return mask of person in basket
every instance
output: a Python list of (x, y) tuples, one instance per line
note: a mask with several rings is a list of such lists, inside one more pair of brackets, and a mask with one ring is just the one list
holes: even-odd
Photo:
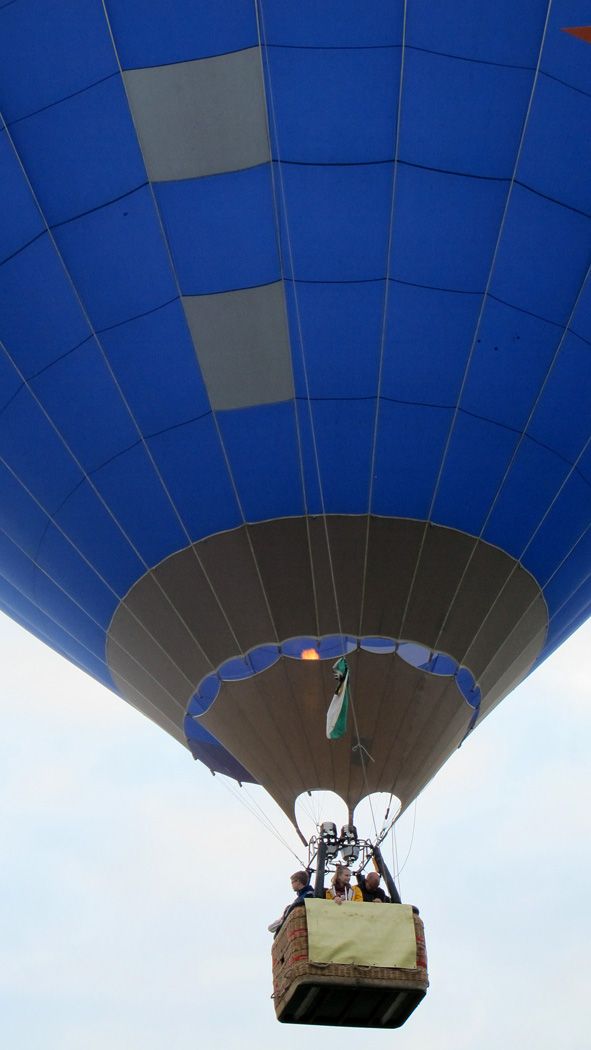
[(350, 868), (338, 865), (331, 881), (331, 887), (326, 891), (325, 896), (327, 900), (334, 900), (335, 903), (340, 904), (350, 901), (363, 901), (361, 889), (357, 886), (351, 887), (350, 883), (351, 877)]
[(298, 870), (291, 877), (291, 885), (296, 897), (284, 910), (282, 916), (269, 924), (268, 929), (272, 933), (276, 934), (279, 930), (292, 910), (299, 906), (303, 906), (306, 898), (313, 897), (314, 893), (309, 880), (309, 873), (304, 870)]
[(376, 871), (370, 871), (365, 878), (358, 876), (363, 897), (364, 902), (371, 902), (390, 903), (390, 899), (379, 885), (380, 881), (380, 874)]

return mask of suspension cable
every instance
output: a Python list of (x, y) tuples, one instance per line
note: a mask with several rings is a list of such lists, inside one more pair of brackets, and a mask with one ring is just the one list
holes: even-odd
[(256, 800), (247, 792), (244, 783), (240, 789), (224, 777), (220, 780), (225, 789), (239, 801), (261, 825), (264, 829), (274, 837), (287, 851), (291, 853), (301, 866), (303, 870), (307, 870), (307, 860), (305, 863), (295, 852), (273, 823), (271, 819)]

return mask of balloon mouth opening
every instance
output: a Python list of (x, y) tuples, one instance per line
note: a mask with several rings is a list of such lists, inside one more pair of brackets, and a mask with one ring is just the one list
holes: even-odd
[(281, 643), (272, 643), (256, 646), (247, 653), (224, 661), (217, 669), (203, 678), (188, 704), (187, 717), (197, 719), (207, 711), (215, 701), (223, 683), (238, 682), (261, 674), (283, 657), (296, 660), (315, 662), (322, 661), (334, 661), (359, 649), (377, 655), (386, 655), (395, 653), (408, 664), (429, 674), (455, 679), (459, 691), (466, 702), (476, 713), (480, 708), (481, 692), (471, 671), (448, 654), (411, 641), (380, 636), (327, 635), (319, 638), (300, 636), (288, 639)]

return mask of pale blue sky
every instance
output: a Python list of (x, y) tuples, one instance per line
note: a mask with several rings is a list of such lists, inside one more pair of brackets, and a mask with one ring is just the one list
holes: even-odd
[[(368, 1034), (277, 1025), (270, 997), (270, 937), (265, 927), (290, 898), (289, 875), (298, 863), (209, 772), (155, 726), (6, 620), (0, 620), (3, 677), (0, 752), (0, 832), (4, 858), (0, 874), (0, 1023), (3, 1045), (19, 1050), (297, 1050), (324, 1050), (328, 1040), (367, 1043)], [(588, 1050), (588, 976), (591, 765), (590, 761), (591, 691), (587, 669), (591, 630), (585, 627), (483, 724), (419, 798), (413, 847), (400, 879), (403, 897), (419, 904), (426, 926), (431, 985), (427, 999), (400, 1033), (370, 1033), (371, 1047), (430, 1050), (494, 1050), (526, 1044), (538, 1050)], [(298, 840), (274, 805), (256, 789), (252, 791), (298, 851)], [(408, 854), (413, 810), (400, 821), (397, 840), (400, 862)]]

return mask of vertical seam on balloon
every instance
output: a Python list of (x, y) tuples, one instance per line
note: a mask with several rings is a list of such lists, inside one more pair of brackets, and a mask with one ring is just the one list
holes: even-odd
[(388, 238), (386, 253), (386, 268), (377, 382), (373, 432), (368, 491), (368, 507), (359, 619), (358, 634), (362, 635), (362, 623), (365, 610), (365, 603), (371, 518), (373, 501), (375, 468), (376, 464), (381, 394), (390, 290), (390, 276), (397, 186), (398, 180), (399, 154), (402, 117), (402, 109), (406, 48), (407, 0), (403, 0), (402, 39), (400, 57), (400, 73), (398, 89), (398, 100), (394, 141), (394, 152)]
[[(18, 591), (24, 598), (56, 627), (70, 637), (75, 644), (86, 650), (92, 657), (105, 666), (111, 677), (114, 675), (105, 659), (99, 656), (84, 642), (43, 608), (35, 598), (30, 597), (21, 590), (0, 570), (0, 577)], [(77, 605), (86, 616), (102, 630), (101, 625), (74, 599), (68, 594), (67, 590), (54, 580), (48, 572), (36, 564), (24, 548), (20, 547), (2, 528), (3, 535), (26, 557), (30, 560), (32, 565), (43, 573), (73, 604)], [(167, 715), (162, 712), (141, 690), (126, 679), (123, 675), (119, 675), (122, 681), (131, 686), (161, 718), (165, 720), (178, 731), (183, 726), (177, 724)], [(114, 643), (127, 655), (165, 692), (167, 692), (174, 704), (183, 710), (183, 706), (151, 672), (147, 671), (132, 654), (127, 652), (119, 643)], [(30, 622), (20, 611), (15, 609), (10, 602), (3, 600), (3, 604), (14, 611), (18, 616)], [(31, 628), (35, 631), (40, 630), (37, 626), (31, 623)], [(52, 640), (48, 637), (48, 645), (53, 648)], [(138, 709), (133, 701), (129, 701), (131, 705)], [(85, 673), (91, 673), (84, 668)]]
[[(277, 253), (283, 289), (283, 299), (284, 321), (290, 346), (290, 361), (293, 353), (287, 310), (286, 287), (281, 234), (280, 213), (274, 166), (272, 158), (270, 112), (278, 150), (279, 145), (269, 60), (266, 45), (266, 35), (264, 21), (264, 13), (256, 0), (254, 0), (254, 7), (260, 63), (261, 82), (264, 102), (266, 131), (269, 150), (270, 175), (273, 203), (273, 213)], [(316, 578), (305, 477), (301, 432), (292, 362), (293, 409), (298, 451), (298, 457), (311, 580), (317, 638), (320, 634), (320, 626)], [(285, 667), (283, 671), (286, 684), (291, 694), (295, 698), (290, 678)], [(265, 75), (265, 58), (266, 58), (270, 92), (270, 108), (268, 102)], [(304, 739), (308, 742), (308, 734), (304, 721), (300, 718)], [(292, 281), (297, 317), (298, 311), (295, 289)], [(285, 217), (286, 230), (289, 239), (289, 230), (286, 212)], [(316, 771), (315, 761), (312, 756), (312, 763)], [(298, 332), (301, 338), (301, 332), (298, 324)], [(280, 161), (278, 156), (279, 172)]]
[[(391, 671), (388, 674), (387, 683), (392, 676), (393, 682), (391, 691), (391, 695), (396, 696), (398, 674), (402, 661), (396, 650), (392, 655)], [(415, 701), (418, 685), (418, 683), (416, 683), (408, 700), (406, 707), (402, 716), (398, 723), (398, 736), (400, 736), (404, 727), (408, 714), (409, 710), (417, 708)], [(395, 740), (385, 759), (377, 779), (379, 783), (390, 762), (390, 758), (392, 749), (395, 745)], [(378, 717), (375, 722), (378, 723), (386, 692), (386, 684), (378, 709)], [(393, 788), (389, 794), (393, 795)]]
[[(215, 600), (236, 643), (237, 649), (241, 648), (235, 633), (211, 580), (194, 548), (190, 535), (169, 490), (149, 448), (146, 440), (114, 373), (97, 332), (92, 324), (83, 300), (66, 265), (27, 173), (23, 162), (8, 129), (6, 130), (10, 143), (36, 205), (45, 224), (47, 233), (77, 300), (90, 331), (100, 352), (114, 385), (139, 437), (142, 446), (180, 527), (183, 532)], [(27, 388), (40, 406), (50, 424), (79, 468), (100, 501), (141, 563), (152, 577), (174, 613), (208, 663), (213, 668), (212, 662), (149, 565), (141, 555), (105, 501), (55, 425), (39, 400), (26, 382)], [(172, 264), (170, 253), (162, 225), (160, 214), (155, 202), (152, 185), (148, 182), (149, 188), (160, 224), (164, 242), (176, 282), (179, 296), (182, 300), (175, 268)], [(107, 13), (103, 3), (104, 12), (110, 34), (115, 56), (119, 64), (119, 72), (122, 73)]]
[[(279, 666), (282, 675), (286, 682), (287, 692), (292, 696), (292, 703), (289, 710), (295, 711), (301, 725), (303, 738), (308, 744), (308, 738), (299, 708), (298, 697), (294, 690), (287, 672), (286, 664), (281, 652), (281, 646), (278, 645), (280, 655)], [(280, 739), (284, 736), (281, 730), (281, 722), (276, 720), (272, 703), (267, 708), (267, 719)], [(239, 715), (253, 731), (253, 736), (257, 736), (255, 724), (249, 716), (245, 705), (242, 705)], [(264, 701), (264, 696), (259, 675), (255, 675), (250, 681), (252, 686)], [(208, 708), (200, 715), (193, 715), (193, 720), (197, 722), (207, 714), (221, 698), (219, 693)], [(294, 781), (297, 782), (299, 775), (298, 767), (287, 747), (287, 756), (295, 774)], [(274, 750), (265, 745), (266, 752), (271, 755), (272, 761), (276, 761)], [(233, 683), (227, 682), (225, 700), (229, 699), (230, 694), (229, 689)], [(318, 779), (318, 771), (312, 755), (311, 761)], [(286, 793), (278, 790), (277, 794), (286, 799)]]
[[(449, 617), (453, 604), (456, 599), (464, 579), (498, 501), (526, 435), (526, 431), (534, 415), (570, 330), (570, 326), (577, 310), (584, 290), (591, 274), (591, 262), (580, 286), (568, 319), (555, 351), (551, 362), (526, 421), (516, 443), (509, 461), (484, 521), (479, 534), (475, 541), (451, 601), (435, 642), (436, 648)], [(567, 472), (540, 520), (515, 562), (498, 594), (469, 645), (463, 658), (470, 649), (511, 578), (522, 561), (524, 556), (559, 497), (565, 486), (575, 472), (591, 441), (589, 437)]]
[[(211, 413), (228, 476), (242, 521), (243, 527), (271, 627), (278, 645), (280, 642), (271, 607), (250, 533), (248, 524), (219, 425), (217, 414), (210, 401)], [(238, 639), (235, 631), (195, 546), (173, 502), (174, 510), (187, 538), (189, 549), (208, 583), (241, 655), (245, 658), (245, 652)], [(186, 323), (182, 292), (173, 256), (151, 180), (148, 183), (164, 246), (183, 311)], [(106, 6), (103, 0), (103, 8), (115, 56), (118, 63), (126, 96), (129, 102), (125, 80)], [(131, 106), (129, 106), (132, 121), (137, 136), (137, 130)], [(253, 725), (245, 712), (242, 716), (248, 724)], [(143, 443), (145, 439), (137, 427)], [(164, 485), (163, 478), (160, 482)]]
[[(504, 696), (523, 680), (530, 671), (533, 664), (538, 657), (542, 647), (542, 643), (537, 652), (533, 655), (529, 664), (525, 665), (523, 669), (517, 674), (517, 680), (513, 679), (513, 684), (496, 698), (492, 706), (484, 703), (488, 696), (483, 696), (480, 706), (475, 709), (476, 718), (468, 728), (470, 733), (481, 716), (483, 710), (483, 718), (502, 701)], [(502, 644), (496, 650), (491, 659), (484, 668), (480, 675), (485, 675), (503, 645), (510, 639), (535, 602), (532, 602), (515, 624), (511, 631)], [(522, 654), (520, 653), (508, 664), (503, 674), (511, 673), (513, 668), (522, 658)], [(534, 641), (538, 632), (529, 639), (528, 646)]]
[[(178, 513), (173, 500), (155, 463), (144, 437), (116, 378), (97, 332), (91, 322), (88, 312), (60, 251), (17, 149), (7, 128), (7, 136), (30, 192), (41, 217), (45, 224), (47, 234), (65, 275), (72, 289), (93, 339), (102, 357), (107, 369), (140, 439), (141, 444), (144, 449), (174, 513), (191, 546), (191, 540)], [(151, 577), (178, 619), (212, 668), (213, 664), (175, 606), (164, 588), (129, 536), (56, 425), (38, 397), (12, 358), (7, 349), (3, 346), (4, 352), (21, 378), (24, 385), (43, 413), (48, 422), (99, 501), (120, 532), (129, 547)], [(220, 605), (219, 600), (204, 570), (205, 577), (210, 585), (213, 594)], [(71, 542), (64, 531), (63, 536)]]
[[(409, 734), (416, 732), (415, 725), (419, 717), (421, 709), (420, 694), (423, 683), (422, 678), (418, 678), (413, 689), (404, 714), (399, 726), (399, 735), (409, 719)], [(399, 762), (394, 774), (390, 789), (391, 794), (396, 794), (399, 783), (407, 767), (409, 757), (418, 739), (411, 736), (411, 742), (400, 756)], [(383, 767), (384, 771), (390, 765), (391, 757), (393, 756), (397, 741), (393, 740)], [(439, 696), (443, 695), (452, 684), (451, 682), (446, 685), (442, 684)], [(454, 681), (453, 686), (458, 694), (458, 700), (463, 700)], [(419, 723), (418, 730), (420, 734), (422, 728)], [(436, 708), (433, 709), (432, 716), (436, 714)], [(400, 794), (395, 795), (401, 799)]]
[[(0, 454), (0, 462), (22, 488), (32, 502), (36, 504), (54, 527), (72, 548), (81, 560), (93, 573), (118, 602), (120, 606), (124, 607), (145, 633), (163, 653), (189, 685), (193, 684), (163, 646), (152, 634), (132, 609), (128, 606), (126, 598), (121, 596), (77, 546), (41, 502), (22, 480), (6, 460)], [(33, 565), (42, 573), (51, 579), (45, 569), (22, 548), (17, 544), (11, 536), (2, 529), (7, 538), (30, 559)], [(74, 604), (79, 605), (79, 603), (64, 591)], [(91, 619), (90, 614), (80, 606), (83, 612)], [(63, 590), (60, 585), (52, 579), (55, 584)]]
[[(308, 411), (324, 525), (325, 536), (331, 572), (339, 632), (342, 636), (341, 624), (329, 543), (322, 487), (311, 408), (301, 320), (295, 275), (285, 191), (283, 182), (277, 122), (270, 65), (267, 57), (267, 70), (269, 86), (269, 93), (264, 86), (270, 155), (271, 145), (269, 118), (272, 124), (276, 142), (277, 154), (277, 167), (281, 199), (283, 209), (292, 289), (294, 301), (300, 355), (302, 362), (307, 397)], [(317, 629), (319, 635), (320, 629), (317, 600), (317, 590), (309, 521), (300, 427), (294, 377), (294, 416), (297, 421), (297, 430), (301, 476), (310, 560)], [(282, 276), (284, 273), (279, 208), (273, 163), (271, 158), (271, 172), (278, 253)], [(266, 47), (266, 32), (262, 0), (254, 0), (254, 5), (261, 62), (263, 64), (263, 47)], [(331, 753), (331, 762), (334, 783), (334, 766)], [(307, 740), (306, 727), (302, 724), (303, 732)], [(283, 275), (285, 295), (285, 278)]]
[[(286, 202), (286, 197), (281, 168), (281, 159), (278, 152), (278, 166), (279, 180), (286, 230), (289, 265), (291, 272), (291, 281), (293, 286), (299, 342), (303, 368), (310, 425), (322, 515), (325, 528), (325, 536), (327, 547), (335, 607), (340, 635), (343, 635), (331, 550), (326, 519), (326, 514), (322, 481), (310, 395), (302, 326), (297, 293), (295, 285), (295, 270), (289, 223)], [(277, 139), (277, 127), (272, 84), (269, 76), (271, 110), (275, 132)], [(262, 0), (254, 0), (256, 10), (260, 12), (262, 28), (264, 33), (264, 14), (262, 8)]]
[[(402, 35), (400, 59), (400, 73), (398, 89), (398, 100), (394, 144), (393, 172), (386, 260), (386, 269), (379, 358), (373, 433), (368, 493), (368, 511), (367, 518), (358, 633), (362, 635), (362, 624), (365, 607), (372, 507), (373, 503), (374, 485), (381, 400), (381, 396), (390, 292), (393, 237), (395, 220), (396, 194), (398, 183), (398, 173), (402, 118), (402, 107), (406, 51), (407, 0), (403, 0)], [(416, 685), (412, 699), (416, 697)], [(400, 767), (399, 774), (403, 773)]]
[[(414, 776), (414, 783), (419, 783), (424, 776), (426, 771), (428, 778), (421, 788), (419, 792), (414, 796), (415, 800), (442, 767), (441, 758), (439, 762), (433, 758), (433, 752), (441, 754), (441, 743), (445, 735), (450, 723), (442, 725), (441, 731), (438, 733), (430, 756), (425, 757)], [(467, 733), (466, 723), (464, 723), (459, 732), (456, 730), (451, 739), (460, 737), (459, 742), (448, 746), (444, 749), (448, 752), (447, 758), (457, 749), (466, 737)], [(439, 751), (435, 751), (438, 747)]]
[[(287, 306), (286, 285), (282, 248), (280, 214), (271, 144), (271, 132), (265, 75), (266, 68), (271, 88), (271, 107), (275, 135), (278, 149), (279, 144), (272, 93), (270, 65), (264, 25), (264, 14), (255, 0), (254, 7), (257, 30), (261, 83), (264, 104), (266, 133), (269, 152), (270, 175), (273, 203), (273, 212), (277, 253), (283, 291), (283, 313), (285, 328), (290, 348), (290, 360), (292, 372), (293, 408), (298, 450), (298, 460), (308, 549), (316, 626), (316, 635), (320, 636), (320, 627), (317, 592), (311, 536), (300, 425), (295, 380), (293, 369), (293, 353)], [(263, 30), (261, 35), (261, 23)]]
[[(582, 611), (571, 617), (566, 623), (557, 636), (553, 639), (552, 646), (552, 653), (567, 640), (573, 630), (583, 626), (583, 622), (588, 618), (588, 604)], [(575, 595), (578, 591), (574, 591), (568, 600), (563, 603), (560, 610), (557, 610), (557, 613), (563, 609)], [(589, 577), (587, 577), (584, 583), (588, 582)]]
[[(244, 528), (245, 536), (248, 544), (272, 630), (279, 644), (278, 634), (259, 564), (257, 559), (245, 514), (219, 425), (217, 414), (210, 401), (212, 418), (229, 479)], [(185, 318), (185, 323), (188, 324), (184, 309), (182, 292), (171, 249), (151, 180), (148, 184), (155, 212), (160, 228), (162, 239)], [(242, 656), (244, 653), (230, 620), (196, 549), (177, 511), (176, 512), (180, 523), (187, 536), (189, 546), (197, 564), (203, 573), (221, 612), (236, 643), (237, 648)], [(113, 49), (118, 65), (130, 112), (132, 122), (137, 136), (137, 129), (127, 94), (125, 79), (107, 9), (105, 0), (101, 1)], [(164, 485), (163, 478), (160, 482)], [(144, 443), (145, 439), (141, 436)]]
[[(591, 445), (591, 435), (584, 444), (579, 454), (562, 481), (558, 489), (539, 522), (509, 573), (471, 642), (467, 652), (476, 639), (517, 569), (522, 563), (523, 558), (552, 509), (564, 488), (577, 469), (578, 464)], [(541, 591), (530, 603), (512, 629), (512, 634), (532, 608), (540, 596), (545, 600), (542, 592), (551, 580), (565, 563), (581, 541), (591, 528), (590, 522), (580, 534), (577, 539), (545, 582)], [(575, 312), (585, 285), (591, 273), (591, 264), (590, 264), (571, 313), (571, 320)], [(498, 654), (504, 643), (500, 644), (480, 675), (484, 674)], [(547, 631), (552, 620), (549, 619), (547, 625)], [(567, 328), (562, 338), (566, 338)], [(567, 600), (569, 602), (576, 590)]]
[[(577, 584), (575, 588), (554, 611), (549, 619), (548, 628), (552, 622), (566, 606), (589, 581), (591, 578), (591, 571)], [(579, 544), (591, 530), (591, 524), (585, 528), (555, 571), (549, 578), (544, 585), (544, 589), (551, 580), (553, 576), (557, 574)]]
[[(232, 710), (232, 721), (234, 725), (245, 724), (251, 732), (251, 742), (255, 748), (253, 753), (247, 740), (246, 749), (250, 754), (238, 760), (254, 776), (253, 770), (248, 768), (249, 756), (254, 757), (254, 763), (256, 767), (258, 756), (260, 762), (261, 737), (257, 733), (255, 724), (247, 711), (247, 705), (243, 704), (241, 706)], [(285, 801), (289, 799), (290, 793), (281, 788), (282, 773), (281, 756), (278, 756), (272, 745), (263, 744), (263, 752), (268, 758), (263, 761), (264, 769), (269, 770), (269, 761), (275, 773), (266, 775), (266, 785), (272, 785), (275, 795), (270, 791), (272, 798), (276, 795)], [(277, 734), (281, 739), (281, 733), (272, 717), (268, 720)], [(298, 771), (295, 763), (292, 759), (292, 765), (297, 777)], [(204, 723), (206, 729), (215, 736), (215, 732)], [(260, 696), (259, 684), (255, 682), (255, 687)], [(241, 747), (243, 753), (245, 745), (242, 738)], [(199, 717), (193, 719), (199, 722)], [(225, 748), (231, 753), (230, 748)]]
[(410, 605), (428, 531), (439, 490), (458, 416), (460, 404), (466, 384), (488, 296), (494, 273), (499, 250), (523, 148), (537, 85), (553, 0), (548, 0), (548, 4), (529, 98), (515, 160), (487, 279), (483, 293), (474, 333), (468, 353), (467, 361), (442, 455), (440, 464), (433, 491), (416, 563), (400, 625), (400, 633), (402, 633)]
[[(243, 507), (219, 425), (217, 414), (210, 401), (212, 417), (231, 486), (244, 527), (246, 536), (271, 625), (277, 641), (279, 641), (274, 619), (249, 531)], [(148, 452), (155, 471), (161, 483), (187, 539), (195, 559), (206, 579), (214, 597), (241, 654), (244, 655), (235, 631), (211, 580), (202, 562), (179, 512), (149, 452)], [(183, 311), (185, 322), (188, 327), (183, 301), (183, 296), (176, 268), (160, 210), (154, 191), (152, 181), (148, 179), (148, 185), (164, 246)], [(105, 0), (101, 0), (104, 14), (114, 53), (117, 62), (133, 125), (141, 150), (141, 145), (128, 95), (122, 67)], [(141, 436), (142, 444), (147, 444), (136, 422), (136, 427)]]
[[(177, 616), (178, 615), (166, 593), (150, 568), (134, 545), (100, 493), (53, 420), (17, 365), (4, 344), (0, 342), (1, 349), (22, 381), (23, 386), (38, 406), (49, 424), (87, 483), (118, 529), (137, 559), (151, 576)], [(31, 491), (4, 458), (0, 456), (0, 461), (22, 487), (27, 494), (39, 507), (48, 520), (60, 533), (76, 553), (108, 588), (121, 604), (125, 604), (125, 599), (119, 595), (57, 522), (53, 515)], [(187, 626), (183, 623), (207, 662), (213, 668), (212, 662), (192, 634)], [(162, 650), (180, 672), (186, 677), (169, 653), (160, 645)], [(138, 617), (133, 614), (138, 623), (149, 636), (153, 637)]]
[[(300, 311), (295, 278), (295, 270), (288, 215), (286, 196), (281, 167), (274, 100), (270, 71), (269, 67), (269, 79), (271, 110), (277, 142), (279, 182), (284, 215), (289, 263), (291, 274), (300, 349), (306, 393), (306, 398), (318, 484), (329, 566), (339, 633), (340, 638), (344, 638), (329, 534), (315, 428), (311, 401)], [(352, 689), (350, 687), (350, 703), (359, 753), (366, 783), (367, 779), (364, 754), (360, 738)], [(266, 36), (264, 19), (263, 0), (254, 0), (258, 26), (260, 20), (263, 36)], [(374, 828), (376, 824), (370, 799)]]

